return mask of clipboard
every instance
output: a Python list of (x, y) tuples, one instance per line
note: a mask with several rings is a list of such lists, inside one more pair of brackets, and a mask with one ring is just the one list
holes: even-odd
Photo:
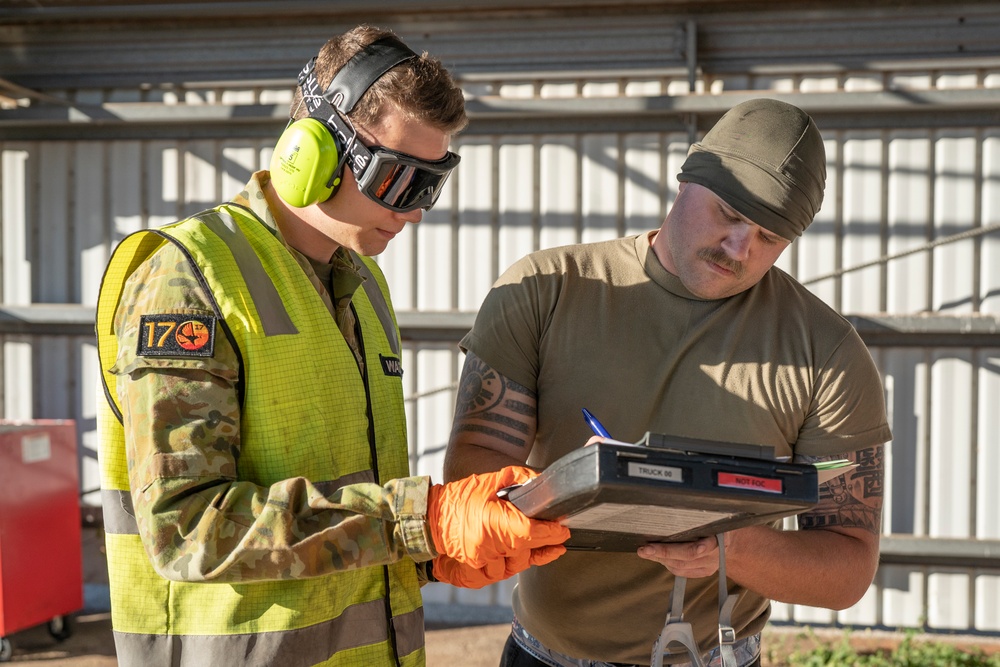
[(755, 524), (769, 522), (804, 511), (818, 502), (818, 479), (816, 466), (775, 460), (772, 447), (674, 437), (649, 433), (637, 444), (607, 441), (577, 449), (559, 459), (528, 483), (508, 490), (505, 497), (529, 517), (557, 521), (571, 529), (572, 537), (565, 543), (569, 550), (615, 552), (633, 551), (645, 543), (688, 541)]

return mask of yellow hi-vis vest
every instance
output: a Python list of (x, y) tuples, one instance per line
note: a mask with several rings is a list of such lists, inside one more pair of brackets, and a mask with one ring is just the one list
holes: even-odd
[[(114, 633), (120, 665), (250, 666), (381, 665), (421, 666), (425, 663), (423, 613), (415, 564), (407, 559), (391, 565), (360, 568), (309, 579), (232, 584), (175, 582), (158, 576), (146, 556), (131, 505), (123, 427), (112, 368), (119, 348), (112, 326), (126, 278), (163, 243), (175, 243), (183, 250), (213, 303), (218, 322), (240, 356), (241, 452), (238, 462), (238, 478), (264, 486), (293, 477), (305, 477), (327, 493), (349, 483), (380, 481), (409, 476), (398, 333), (384, 278), (373, 260), (359, 257), (366, 280), (353, 299), (362, 334), (367, 383), (326, 306), (298, 264), (267, 226), (245, 208), (230, 203), (173, 225), (128, 235), (115, 250), (102, 283), (97, 310), (97, 342), (106, 399), (98, 404), (99, 453)], [(277, 443), (297, 443), (296, 456), (274, 455)]]

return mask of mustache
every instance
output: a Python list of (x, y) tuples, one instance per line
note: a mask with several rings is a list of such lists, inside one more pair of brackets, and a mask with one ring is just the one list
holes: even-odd
[(716, 264), (734, 273), (737, 279), (743, 279), (746, 269), (742, 262), (734, 260), (727, 255), (722, 250), (713, 248), (702, 248), (697, 254), (699, 258)]

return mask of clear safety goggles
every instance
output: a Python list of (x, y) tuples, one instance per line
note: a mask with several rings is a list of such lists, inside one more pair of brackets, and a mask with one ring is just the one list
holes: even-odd
[(348, 163), (361, 191), (368, 197), (384, 207), (397, 212), (408, 212), (419, 208), (430, 209), (437, 200), (448, 177), (460, 161), (460, 156), (449, 151), (444, 158), (436, 161), (427, 161), (382, 147), (367, 148), (355, 138), (348, 150)]

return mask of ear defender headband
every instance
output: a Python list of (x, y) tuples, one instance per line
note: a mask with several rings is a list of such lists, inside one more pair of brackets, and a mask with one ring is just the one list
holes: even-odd
[(429, 209), (436, 200), (449, 174), (458, 164), (459, 156), (450, 152), (441, 160), (430, 162), (382, 147), (369, 148), (362, 144), (347, 116), (371, 85), (396, 65), (418, 56), (395, 37), (384, 37), (363, 48), (342, 67), (322, 95), (315, 73), (315, 57), (299, 72), (298, 83), (310, 117), (289, 123), (277, 142), (271, 161), (271, 182), (282, 199), (292, 206), (301, 208), (330, 199), (340, 186), (345, 165), (350, 167), (362, 192), (371, 199), (392, 211), (405, 212), (420, 208)]

